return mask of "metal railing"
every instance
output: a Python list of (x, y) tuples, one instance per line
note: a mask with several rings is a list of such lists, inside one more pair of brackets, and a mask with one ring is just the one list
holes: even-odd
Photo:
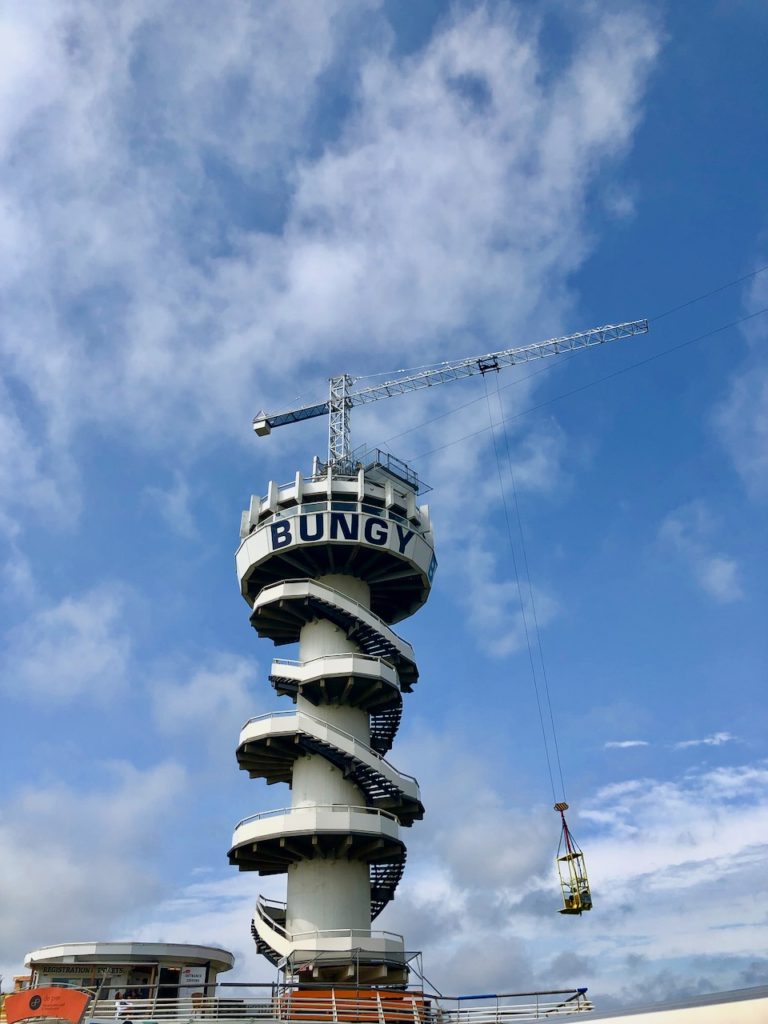
[(428, 532), (428, 527), (407, 517), (394, 512), (392, 510), (353, 501), (334, 500), (330, 501), (311, 501), (278, 510), (259, 517), (258, 522), (253, 524), (254, 531), (275, 521), (305, 515), (330, 512), (337, 512), (369, 515), (398, 523), (422, 536)]
[(284, 911), (287, 907), (286, 902), (259, 897), (256, 904), (256, 916), (269, 928), (275, 931), (289, 942), (294, 943), (299, 940), (316, 939), (349, 938), (393, 940), (401, 944), (404, 942), (404, 937), (397, 933), (382, 930), (360, 929), (346, 929), (312, 930), (297, 932), (290, 932), (270, 915), (267, 909), (269, 905)]
[(566, 1017), (589, 1012), (594, 1008), (583, 989), (452, 997), (416, 990), (371, 989), (363, 987), (331, 988), (326, 985), (303, 985), (299, 988), (262, 984), (231, 983), (206, 986), (204, 991), (186, 997), (133, 999), (122, 1017), (116, 1017), (115, 999), (92, 999), (82, 1024), (112, 1024), (121, 1021), (125, 1024), (159, 1024), (166, 1022), (193, 1024), (197, 1022), (232, 1021), (331, 1022), (342, 1024), (500, 1024)]
[(303, 668), (311, 666), (314, 662), (321, 661), (330, 661), (354, 658), (385, 665), (389, 668), (394, 669), (393, 663), (386, 658), (381, 656), (365, 654), (361, 652), (356, 651), (337, 654), (325, 654), (309, 660), (290, 659), (280, 658), (276, 657), (272, 659), (272, 665), (293, 667), (294, 668)]
[(340, 804), (309, 804), (259, 812), (240, 820), (235, 827), (235, 831), (246, 824), (274, 817), (296, 815), (304, 812), (329, 811), (333, 813), (346, 813), (351, 817), (352, 812), (369, 815), (373, 815), (390, 820), (397, 824), (398, 820), (395, 815), (385, 810), (363, 806)]
[(335, 607), (343, 610), (350, 605), (363, 614), (358, 616), (361, 620), (375, 623), (383, 637), (392, 637), (408, 659), (413, 661), (414, 657), (412, 646), (402, 638), (379, 616), (374, 613), (371, 609), (355, 599), (325, 584), (310, 578), (305, 577), (282, 580), (264, 587), (260, 592), (256, 600), (254, 607), (270, 603), (269, 600), (264, 600), (265, 595), (269, 595), (283, 587), (298, 584), (305, 585), (313, 591), (320, 591), (319, 596), (322, 600), (325, 594), (329, 595), (326, 601)]
[[(302, 719), (316, 727), (316, 731), (306, 730), (308, 735), (313, 735), (316, 739), (321, 738), (330, 742), (336, 737), (343, 739), (351, 746), (353, 755), (363, 762), (372, 761), (375, 766), (381, 765), (385, 766), (396, 776), (414, 783), (418, 787), (418, 783), (416, 778), (400, 771), (393, 765), (369, 746), (357, 738), (354, 734), (330, 724), (326, 720), (319, 719), (302, 711), (291, 710), (269, 713), (252, 717), (244, 724), (241, 734), (250, 724), (277, 718), (295, 718), (297, 722), (297, 731), (302, 731)], [(340, 751), (345, 752), (344, 747), (337, 747)], [(318, 736), (319, 732), (323, 737)]]

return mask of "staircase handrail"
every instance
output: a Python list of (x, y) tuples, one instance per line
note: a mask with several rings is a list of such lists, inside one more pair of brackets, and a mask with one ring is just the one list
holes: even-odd
[[(335, 600), (341, 598), (343, 602), (353, 605), (361, 610), (365, 617), (372, 619), (382, 627), (384, 633), (391, 633), (406, 650), (410, 652), (409, 658), (413, 659), (413, 650), (411, 645), (397, 634), (383, 619), (363, 604), (355, 599), (334, 588), (307, 577), (286, 579), (268, 585), (262, 588), (256, 600), (257, 604), (261, 603), (264, 595), (279, 588), (292, 584), (306, 584), (313, 589), (317, 589), (326, 592)], [(344, 605), (337, 605), (338, 608)]]
[(299, 720), (303, 718), (320, 726), (321, 728), (351, 741), (354, 749), (359, 749), (377, 762), (385, 765), (397, 775), (412, 782), (418, 787), (418, 782), (416, 778), (400, 771), (385, 758), (348, 731), (341, 729), (303, 711), (297, 711), (296, 709), (263, 714), (248, 719), (244, 725), (243, 730), (253, 723), (274, 718), (286, 718), (294, 716)]
[(298, 939), (303, 940), (310, 938), (356, 937), (367, 938), (388, 938), (403, 941), (403, 935), (385, 930), (361, 929), (333, 929), (323, 930), (317, 929), (298, 932), (291, 932), (284, 926), (274, 920), (264, 909), (265, 899), (260, 896), (256, 904), (256, 914), (268, 927), (282, 935), (287, 941), (294, 942)]

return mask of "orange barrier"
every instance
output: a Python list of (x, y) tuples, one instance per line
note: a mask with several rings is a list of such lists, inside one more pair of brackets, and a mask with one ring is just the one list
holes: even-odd
[(79, 1024), (81, 1019), (90, 1000), (89, 994), (80, 990), (60, 987), (41, 987), (7, 995), (4, 1001), (4, 1009), (8, 1024), (16, 1024), (20, 1021), (42, 1018), (51, 1018), (68, 1021), (72, 1024)]
[(278, 997), (278, 1014), (281, 1019), (349, 1022), (353, 1024), (381, 1024), (395, 1022), (406, 1024), (419, 1024), (425, 1020), (429, 1007), (429, 1001), (419, 994), (384, 990), (333, 989), (300, 989)]

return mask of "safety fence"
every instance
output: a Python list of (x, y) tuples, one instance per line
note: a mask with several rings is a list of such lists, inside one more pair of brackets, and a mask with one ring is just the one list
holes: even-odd
[(94, 998), (87, 1011), (82, 1024), (163, 1024), (168, 1021), (189, 1024), (219, 1021), (270, 1021), (337, 1024), (504, 1024), (583, 1014), (593, 1009), (584, 989), (448, 997), (420, 991), (378, 989), (308, 988), (289, 989), (276, 986), (247, 986), (241, 983), (235, 993), (197, 993), (185, 998), (130, 999), (130, 1005), (121, 1007), (120, 1016), (114, 999)]

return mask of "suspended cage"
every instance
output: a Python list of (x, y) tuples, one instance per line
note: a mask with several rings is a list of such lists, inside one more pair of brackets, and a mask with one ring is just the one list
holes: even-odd
[(592, 900), (583, 853), (574, 841), (567, 824), (564, 814), (569, 805), (563, 802), (554, 804), (554, 809), (561, 814), (562, 828), (556, 861), (562, 892), (564, 907), (558, 912), (568, 915), (581, 914), (592, 909)]

